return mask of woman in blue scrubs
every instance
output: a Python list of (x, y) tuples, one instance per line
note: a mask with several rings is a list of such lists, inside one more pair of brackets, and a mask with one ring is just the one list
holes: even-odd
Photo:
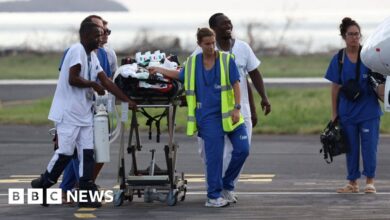
[[(360, 42), (361, 36), (360, 27), (357, 22), (347, 17), (342, 20), (340, 27), (340, 34), (346, 45), (345, 49), (334, 56), (330, 64), (326, 73), (325, 78), (332, 82), (331, 90), (332, 112), (332, 120), (339, 119), (342, 128), (347, 138), (350, 149), (346, 155), (347, 175), (348, 182), (344, 187), (337, 189), (337, 193), (359, 193), (358, 180), (362, 173), (366, 178), (366, 185), (364, 189), (364, 193), (377, 193), (374, 185), (374, 181), (376, 169), (377, 148), (379, 136), (380, 118), (382, 114), (377, 96), (368, 83), (368, 74), (369, 70), (360, 60)], [(355, 100), (348, 98), (348, 94), (342, 88), (351, 79), (357, 80), (360, 91), (360, 96)], [(360, 152), (361, 152), (363, 164), (363, 169), (361, 173), (359, 164), (360, 158)]]
[[(222, 196), (232, 194), (234, 188), (234, 181), (239, 174), (242, 167), (249, 153), (249, 144), (245, 124), (243, 123), (230, 132), (225, 132), (223, 128), (222, 118), (221, 95), (221, 65), (219, 57), (222, 53), (215, 51), (215, 34), (210, 28), (200, 28), (197, 33), (198, 44), (202, 49), (203, 53), (197, 54), (195, 64), (195, 83), (196, 105), (195, 115), (198, 133), (198, 136), (203, 139), (205, 146), (207, 190), (207, 200), (204, 206), (211, 207), (224, 207), (229, 205), (229, 199)], [(236, 104), (231, 114), (233, 124), (238, 123), (240, 119), (240, 98), (239, 75), (236, 64), (232, 58), (229, 63), (229, 75), (230, 85), (233, 89), (235, 97), (231, 97)], [(225, 134), (229, 137), (233, 145), (232, 159), (224, 177), (222, 179), (222, 166)], [(169, 70), (159, 67), (151, 67), (149, 70), (152, 75), (157, 72), (184, 82), (185, 68), (182, 68), (181, 71)]]

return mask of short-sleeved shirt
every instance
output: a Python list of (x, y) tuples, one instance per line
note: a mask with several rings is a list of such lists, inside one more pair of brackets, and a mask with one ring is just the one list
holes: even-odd
[[(239, 72), (240, 78), (240, 90), (241, 112), (244, 118), (249, 119), (251, 118), (251, 114), (249, 101), (248, 94), (247, 79), (248, 73), (258, 68), (261, 62), (256, 56), (253, 51), (247, 43), (239, 39), (235, 39), (235, 41), (231, 51), (224, 51), (227, 52), (231, 52), (235, 58), (235, 62)], [(199, 46), (195, 50), (192, 55), (197, 54), (202, 52), (202, 50)]]
[[(360, 72), (359, 83), (361, 90), (362, 95), (359, 99), (355, 101), (351, 101), (346, 98), (344, 94), (340, 91), (339, 95), (338, 110), (338, 115), (343, 123), (358, 123), (367, 120), (379, 117), (383, 114), (380, 108), (377, 96), (373, 90), (370, 86), (368, 82), (368, 75), (369, 69), (362, 63), (360, 63)], [(350, 79), (356, 79), (356, 68), (357, 64), (350, 61), (347, 55), (344, 56), (344, 61), (342, 69), (341, 76), (340, 77), (338, 55), (337, 53), (332, 59), (325, 76), (325, 78), (332, 82), (336, 84), (343, 85)]]
[(92, 120), (93, 116), (92, 107), (93, 103), (91, 93), (93, 88), (81, 88), (69, 85), (69, 74), (70, 68), (78, 64), (81, 65), (80, 77), (89, 80), (96, 81), (98, 73), (103, 71), (96, 56), (95, 52), (91, 52), (89, 56), (87, 54), (82, 44), (80, 43), (76, 43), (70, 47), (65, 56), (60, 73), (56, 89), (50, 110), (48, 118), (54, 122), (74, 125), (79, 126), (92, 126), (93, 122)]
[(107, 54), (107, 57), (110, 68), (111, 74), (112, 75), (108, 77), (110, 77), (113, 76), (118, 68), (117, 56), (115, 52), (112, 48), (108, 47), (104, 47), (105, 50)]
[[(100, 65), (105, 73), (107, 77), (112, 77), (113, 73), (112, 75), (113, 72), (110, 65), (109, 58), (107, 51), (103, 48), (98, 48), (97, 51), (97, 55)], [(60, 70), (61, 70), (65, 56), (67, 53), (69, 49), (69, 48), (64, 51), (64, 54), (60, 62), (59, 69)], [(116, 69), (115, 70), (116, 72)]]
[[(221, 88), (220, 69), (220, 65), (219, 58), (217, 58), (214, 66), (210, 70), (206, 70), (203, 64), (203, 53), (196, 55), (195, 78), (195, 91), (197, 102), (197, 106), (195, 114), (196, 119), (198, 127), (198, 134), (201, 138), (202, 132), (211, 132), (217, 135), (224, 135), (222, 124), (221, 101)], [(241, 80), (235, 62), (229, 62), (229, 75), (230, 83), (232, 86), (235, 82)], [(179, 80), (184, 82), (184, 78), (185, 68), (182, 68), (179, 74)]]

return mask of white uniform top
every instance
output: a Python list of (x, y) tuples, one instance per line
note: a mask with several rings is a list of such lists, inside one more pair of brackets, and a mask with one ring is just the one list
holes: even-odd
[(98, 72), (103, 71), (101, 67), (95, 52), (91, 52), (90, 57), (90, 62), (88, 62), (88, 57), (82, 43), (76, 43), (70, 47), (64, 59), (59, 76), (59, 78), (49, 114), (48, 119), (58, 123), (62, 123), (80, 126), (92, 126), (93, 124), (92, 100), (93, 94), (92, 88), (81, 88), (69, 85), (69, 71), (71, 67), (80, 64), (81, 66), (80, 77), (92, 81), (96, 81)]
[[(251, 119), (251, 114), (248, 95), (247, 80), (248, 72), (255, 70), (260, 65), (261, 61), (256, 57), (254, 53), (250, 47), (246, 42), (236, 39), (233, 46), (231, 52), (235, 57), (235, 61), (239, 71), (240, 77), (241, 111), (244, 118)], [(198, 46), (195, 51), (191, 54), (194, 55), (202, 52), (202, 49)]]
[(109, 60), (110, 69), (112, 73), (112, 77), (113, 77), (115, 73), (118, 68), (117, 57), (115, 52), (112, 48), (108, 47), (105, 46), (104, 48), (107, 54), (108, 62)]

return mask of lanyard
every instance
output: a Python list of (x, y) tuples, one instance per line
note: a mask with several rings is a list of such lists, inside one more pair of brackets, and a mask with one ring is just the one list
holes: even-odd
[(92, 66), (91, 59), (91, 55), (86, 56), (89, 58), (87, 58), (88, 62), (88, 80), (91, 81), (91, 72)]

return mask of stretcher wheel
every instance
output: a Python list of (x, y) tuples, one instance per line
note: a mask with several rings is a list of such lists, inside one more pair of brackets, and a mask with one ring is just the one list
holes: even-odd
[(132, 194), (128, 196), (127, 199), (130, 203), (131, 202), (133, 201), (133, 194)]
[(176, 190), (170, 190), (167, 196), (167, 201), (166, 201), (168, 206), (175, 206), (177, 202), (178, 198), (178, 191)]
[(184, 201), (186, 196), (187, 188), (188, 187), (184, 187), (181, 193), (180, 201)]
[(124, 194), (123, 190), (117, 190), (119, 191), (115, 191), (113, 201), (115, 207), (118, 207), (122, 205), (124, 200)]

